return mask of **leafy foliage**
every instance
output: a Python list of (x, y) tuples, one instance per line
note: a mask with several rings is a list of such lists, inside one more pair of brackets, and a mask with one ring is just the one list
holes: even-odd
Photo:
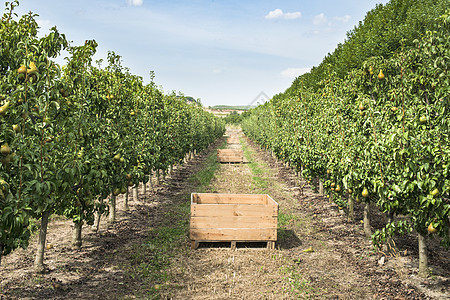
[[(72, 46), (54, 26), (45, 37), (39, 38), (35, 15), (30, 13), (15, 20), (14, 7), (18, 6), (18, 1), (7, 3), (0, 27), (0, 143), (2, 149), (0, 157), (0, 257), (7, 254), (17, 247), (26, 247), (30, 234), (28, 227), (30, 217), (39, 218), (45, 213), (66, 215), (78, 223), (85, 222), (92, 225), (94, 212), (103, 213), (108, 211), (106, 200), (110, 194), (122, 193), (126, 187), (148, 181), (150, 174), (156, 170), (166, 170), (173, 164), (181, 163), (188, 152), (202, 150), (224, 133), (224, 122), (203, 110), (201, 106), (174, 94), (165, 95), (153, 81), (145, 86), (141, 77), (132, 74), (121, 63), (121, 57), (109, 51), (106, 67), (101, 67), (102, 62), (98, 62), (98, 67), (93, 66), (92, 58), (98, 45), (94, 40), (87, 40), (83, 46)], [(52, 60), (65, 48), (70, 53), (65, 66), (61, 67)]]
[(405, 232), (414, 229), (423, 235), (427, 234), (427, 226), (432, 223), (445, 248), (450, 245), (449, 231), (450, 227), (450, 172), (449, 87), (448, 60), (450, 52), (448, 1), (424, 1), (394, 0), (385, 6), (380, 5), (370, 12), (359, 26), (348, 34), (348, 40), (337, 48), (334, 53), (326, 57), (320, 66), (297, 78), (285, 92), (274, 96), (271, 101), (252, 110), (242, 124), (245, 133), (266, 148), (271, 150), (280, 158), (289, 162), (308, 179), (321, 178), (326, 189), (340, 206), (345, 205), (345, 194), (351, 194), (356, 200), (375, 203), (382, 212), (409, 216), (408, 221), (389, 224), (374, 235), (375, 242), (379, 243), (395, 232)]

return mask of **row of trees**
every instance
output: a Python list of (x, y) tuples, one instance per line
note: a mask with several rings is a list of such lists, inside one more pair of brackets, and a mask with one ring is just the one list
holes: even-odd
[[(93, 66), (92, 58), (96, 50), (97, 42), (88, 39), (83, 46), (71, 46), (63, 35), (54, 26), (45, 37), (38, 37), (38, 25), (32, 12), (17, 19), (14, 13), (17, 1), (6, 3), (6, 10), (1, 21), (0, 34), (0, 258), (18, 247), (26, 247), (30, 237), (30, 219), (40, 220), (39, 242), (35, 265), (37, 271), (44, 270), (43, 258), (48, 219), (53, 214), (63, 215), (73, 220), (80, 245), (82, 224), (94, 224), (94, 214), (110, 213), (110, 220), (114, 221), (116, 196), (127, 191), (128, 187), (147, 183), (153, 172), (165, 172), (174, 165), (182, 162), (187, 154), (202, 150), (224, 133), (224, 122), (203, 110), (201, 106), (174, 94), (165, 95), (155, 84), (151, 73), (151, 84), (144, 84), (142, 78), (131, 73), (121, 65), (121, 57), (112, 52), (108, 53), (106, 67), (102, 68), (102, 61), (97, 61), (98, 66)], [(63, 48), (71, 54), (63, 67), (53, 62)]]
[[(349, 39), (333, 53), (329, 55), (319, 67), (296, 79), (291, 87), (284, 93), (274, 96), (271, 101), (252, 110), (242, 125), (245, 133), (280, 158), (288, 162), (306, 178), (312, 180), (319, 179), (326, 193), (341, 206), (348, 208), (349, 220), (353, 219), (354, 201), (365, 203), (364, 218), (366, 234), (371, 235), (376, 245), (388, 242), (394, 234), (418, 231), (420, 260), (419, 273), (424, 276), (428, 275), (426, 244), (426, 236), (440, 237), (441, 243), (446, 249), (450, 244), (450, 196), (450, 110), (448, 65), (450, 54), (449, 24), (450, 18), (447, 1), (422, 1), (394, 0), (385, 6), (379, 6), (368, 14), (363, 23), (349, 34)], [(388, 223), (385, 228), (372, 234), (369, 215), (370, 203), (388, 215)], [(383, 55), (372, 56), (378, 50), (368, 49), (362, 38), (370, 45), (374, 39), (380, 43), (374, 46), (387, 50)], [(403, 33), (396, 36), (380, 27), (376, 32), (372, 24), (388, 24), (391, 31)], [(434, 17), (425, 15), (432, 8)], [(413, 23), (422, 25), (411, 27)], [(360, 53), (354, 58), (352, 53)], [(421, 15), (426, 20), (418, 19)]]

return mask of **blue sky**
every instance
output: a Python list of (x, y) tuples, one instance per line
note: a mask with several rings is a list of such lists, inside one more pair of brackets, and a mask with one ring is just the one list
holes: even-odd
[(334, 50), (337, 44), (344, 41), (347, 32), (360, 22), (369, 10), (375, 7), (377, 3), (386, 4), (388, 0), (288, 0), (284, 1), (264, 0), (260, 1), (210, 0), (175, 0), (171, 1), (155, 0), (21, 0), (16, 12), (22, 14), (32, 11), (39, 15), (37, 19), (43, 35), (54, 25), (76, 45), (83, 44), (86, 39), (95, 39), (99, 45), (96, 59), (104, 58), (110, 49), (123, 58), (123, 63), (132, 73), (143, 77), (145, 82), (149, 82), (149, 71), (155, 71), (155, 81), (167, 92), (175, 91), (200, 99), (204, 106), (223, 104), (230, 105), (248, 105), (262, 92), (271, 97), (289, 87), (296, 76), (319, 64), (326, 55)]

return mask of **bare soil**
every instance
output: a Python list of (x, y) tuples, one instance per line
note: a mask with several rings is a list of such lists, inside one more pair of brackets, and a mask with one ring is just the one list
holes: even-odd
[[(262, 188), (280, 204), (278, 240), (275, 250), (267, 250), (264, 243), (238, 243), (236, 251), (230, 251), (230, 243), (201, 243), (197, 250), (191, 250), (187, 231), (180, 242), (174, 242), (175, 252), (169, 263), (167, 280), (161, 284), (135, 274), (129, 270), (138, 270), (142, 265), (142, 258), (137, 258), (139, 249), (154, 238), (154, 230), (170, 222), (175, 227), (179, 224), (188, 222), (188, 214), (175, 213), (175, 207), (188, 207), (190, 193), (197, 191), (197, 185), (190, 178), (205, 167), (206, 158), (225, 140), (220, 140), (206, 151), (174, 170), (173, 174), (152, 190), (148, 188), (144, 196), (141, 185), (139, 202), (131, 198), (129, 211), (122, 211), (123, 196), (118, 198), (118, 221), (112, 225), (102, 220), (99, 233), (84, 227), (83, 245), (80, 250), (73, 250), (70, 245), (71, 233), (71, 221), (58, 217), (53, 217), (48, 230), (48, 249), (45, 256), (47, 271), (43, 274), (34, 274), (32, 268), (36, 246), (36, 236), (30, 243), (29, 249), (16, 251), (2, 260), (0, 271), (0, 299), (450, 299), (450, 255), (431, 240), (429, 248), (432, 276), (424, 280), (417, 277), (418, 261), (417, 244), (414, 235), (395, 240), (400, 253), (395, 257), (374, 252), (370, 242), (366, 239), (359, 219), (354, 223), (347, 223), (344, 212), (326, 198), (315, 193), (288, 168), (245, 138), (240, 138), (250, 155), (248, 164), (221, 164), (208, 186), (206, 192), (231, 193), (260, 193)], [(381, 227), (385, 221), (381, 214), (373, 214), (373, 227)], [(243, 135), (237, 128), (227, 130), (229, 135)], [(362, 216), (361, 208), (357, 207), (356, 216)], [(257, 175), (251, 166), (259, 167)]]

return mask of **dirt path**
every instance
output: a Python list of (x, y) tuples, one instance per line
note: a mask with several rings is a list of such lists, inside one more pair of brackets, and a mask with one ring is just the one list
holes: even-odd
[[(231, 193), (269, 193), (280, 205), (278, 244), (276, 251), (268, 251), (250, 244), (231, 252), (229, 243), (220, 244), (209, 243), (179, 259), (183, 262), (182, 271), (174, 273), (179, 290), (164, 295), (176, 299), (297, 299), (302, 298), (325, 299), (430, 299), (411, 284), (401, 282), (407, 275), (406, 261), (401, 259), (391, 261), (381, 266), (377, 263), (382, 255), (373, 253), (371, 243), (364, 238), (362, 226), (348, 224), (336, 205), (330, 203), (323, 197), (313, 193), (310, 188), (298, 189), (303, 183), (299, 183), (295, 175), (264, 153), (257, 151), (257, 147), (241, 136), (241, 141), (250, 164), (222, 164), (206, 192)], [(446, 297), (447, 287), (444, 280), (436, 289), (437, 298)], [(228, 131), (229, 135), (240, 134)], [(228, 145), (230, 149), (237, 145)]]
[[(27, 250), (19, 250), (3, 259), (0, 271), (0, 299), (450, 299), (449, 278), (450, 267), (448, 253), (432, 252), (441, 266), (433, 277), (424, 281), (414, 280), (414, 256), (387, 258), (384, 264), (377, 263), (383, 255), (373, 253), (371, 244), (366, 241), (360, 224), (348, 224), (336, 205), (329, 203), (326, 198), (313, 193), (308, 187), (300, 189), (304, 184), (288, 169), (247, 140), (237, 128), (227, 130), (229, 135), (239, 136), (240, 144), (225, 145), (223, 139), (190, 162), (175, 169), (173, 174), (153, 191), (148, 189), (143, 201), (130, 200), (130, 212), (119, 211), (118, 222), (110, 226), (104, 221), (98, 234), (86, 229), (81, 250), (72, 250), (70, 246), (71, 223), (61, 218), (54, 218), (49, 227), (49, 241), (54, 247), (46, 252), (47, 273), (38, 275), (33, 274), (32, 267), (35, 244), (34, 239)], [(189, 195), (193, 192), (243, 193), (267, 193), (279, 203), (278, 238), (275, 250), (267, 250), (264, 243), (238, 243), (236, 251), (230, 251), (230, 243), (201, 243), (199, 249), (191, 251), (188, 237), (189, 221)], [(215, 153), (219, 146), (233, 148), (242, 147), (249, 164), (217, 164)], [(124, 198), (119, 198), (119, 208)]]

